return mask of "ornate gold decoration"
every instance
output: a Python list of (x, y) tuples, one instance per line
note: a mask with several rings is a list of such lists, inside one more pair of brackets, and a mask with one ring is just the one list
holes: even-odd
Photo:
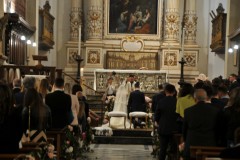
[(194, 43), (196, 42), (196, 38), (197, 26), (197, 20), (198, 18), (195, 13), (196, 12), (188, 11), (186, 13), (185, 11), (184, 19), (185, 35), (185, 39), (186, 43), (188, 41), (192, 41)]
[[(123, 80), (129, 76), (129, 74), (133, 74), (137, 79), (138, 82), (140, 82), (140, 90), (146, 92), (158, 92), (158, 85), (166, 82), (166, 73), (165, 73), (158, 71), (151, 71), (137, 70), (139, 71), (133, 70), (121, 71), (121, 70), (107, 70), (101, 69), (103, 70), (96, 70), (95, 73), (95, 82), (96, 90), (99, 91), (105, 91), (106, 89), (107, 84), (107, 80), (110, 76), (113, 77), (113, 82), (117, 86), (119, 86), (122, 81)], [(113, 71), (116, 73), (114, 76), (112, 74)]]
[(167, 66), (177, 66), (177, 62), (178, 64), (177, 59), (177, 53), (175, 52), (170, 52), (172, 51), (168, 52), (165, 52), (164, 59), (164, 65)]
[(143, 67), (147, 68), (151, 70), (155, 70), (158, 69), (158, 54), (156, 53), (137, 52), (112, 52), (108, 51), (106, 55), (107, 69), (139, 69)]
[(192, 52), (188, 51), (190, 52), (185, 52), (184, 54), (184, 58), (186, 62), (185, 65), (187, 67), (197, 67), (197, 62), (196, 64), (197, 60), (197, 53), (195, 52), (196, 53)]
[(72, 40), (78, 40), (79, 38), (79, 27), (82, 23), (82, 15), (83, 15), (82, 11), (83, 13), (82, 9), (81, 9), (77, 7), (73, 7), (70, 15), (70, 35)]
[(100, 50), (96, 49), (90, 49), (92, 50), (88, 50), (87, 55), (87, 63), (90, 64), (100, 64)]
[(128, 37), (124, 37), (121, 42), (121, 48), (125, 51), (139, 51), (143, 50), (144, 44), (143, 40), (139, 37), (133, 36), (126, 36)]
[(74, 48), (68, 48), (68, 64), (72, 65), (76, 65), (77, 64), (75, 58), (76, 60), (76, 58), (78, 54), (78, 49)]
[(102, 11), (101, 7), (94, 7), (92, 6), (88, 13), (87, 19), (88, 19), (87, 31), (88, 37), (89, 38), (102, 38)]
[(165, 22), (165, 31), (164, 36), (165, 40), (174, 39), (174, 40), (178, 40), (179, 36), (179, 22), (180, 24), (179, 18), (179, 14), (178, 10), (172, 9), (170, 9), (166, 11)]

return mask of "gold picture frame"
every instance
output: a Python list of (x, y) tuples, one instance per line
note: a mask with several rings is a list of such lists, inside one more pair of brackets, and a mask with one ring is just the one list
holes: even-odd
[(161, 23), (163, 15), (163, 0), (131, 0), (133, 1), (125, 0), (126, 1), (118, 0), (104, 0), (104, 26), (106, 26), (104, 29), (104, 39), (121, 39), (127, 36), (136, 35), (142, 39), (153, 40), (161, 40)]

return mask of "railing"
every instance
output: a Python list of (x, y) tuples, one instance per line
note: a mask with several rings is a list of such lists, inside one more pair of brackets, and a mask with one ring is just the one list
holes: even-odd
[[(99, 92), (95, 90), (91, 87), (85, 84), (86, 83), (82, 83), (83, 81), (80, 77), (80, 80), (78, 80), (70, 75), (64, 72), (61, 72), (66, 76), (67, 76), (73, 80), (75, 82), (83, 86), (92, 91), (96, 94), (103, 96), (103, 93), (101, 92)], [(104, 106), (104, 102), (102, 100), (101, 109), (101, 124), (102, 124), (104, 117), (103, 110)], [(91, 119), (92, 118), (94, 118), (98, 117), (98, 115), (92, 111), (90, 109), (90, 115), (89, 113), (90, 117), (92, 115)]]
[(4, 65), (0, 66), (0, 77), (4, 77), (4, 79), (8, 82), (6, 83), (11, 83), (14, 78), (22, 78), (26, 75), (46, 75), (46, 76), (49, 80), (50, 83), (53, 84), (56, 76), (55, 75), (56, 71), (58, 77), (61, 77), (61, 70), (59, 69), (56, 70), (56, 67), (40, 66), (30, 66), (12, 65)]

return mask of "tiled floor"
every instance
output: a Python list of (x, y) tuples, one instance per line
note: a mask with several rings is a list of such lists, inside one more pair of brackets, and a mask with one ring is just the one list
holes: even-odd
[(92, 153), (87, 153), (88, 160), (157, 160), (151, 155), (152, 149), (152, 147), (148, 145), (128, 145), (110, 144), (94, 144), (90, 147), (95, 151)]

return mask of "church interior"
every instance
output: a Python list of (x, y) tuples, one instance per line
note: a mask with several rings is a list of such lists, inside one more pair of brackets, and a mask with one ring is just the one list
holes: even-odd
[[(131, 76), (135, 78), (132, 84), (149, 98), (148, 104), (153, 105), (153, 96), (159, 93), (159, 86), (165, 84), (172, 84), (178, 93), (185, 83), (196, 84), (198, 80), (213, 82), (217, 77), (223, 81), (235, 76), (239, 81), (240, 71), (240, 15), (238, 11), (240, 4), (240, 0), (0, 0), (0, 80), (11, 85), (15, 79), (22, 79), (33, 76), (39, 84), (42, 78), (48, 78), (50, 85), (54, 84), (56, 78), (62, 78), (70, 88), (77, 84), (81, 86), (81, 94), (86, 97), (89, 108), (89, 118), (85, 120), (90, 126), (91, 134), (95, 135), (95, 144), (88, 144), (83, 152), (88, 152), (83, 157), (74, 159), (92, 159), (104, 157), (104, 159), (114, 159), (112, 155), (104, 150), (105, 158), (102, 154), (101, 146), (110, 149), (115, 147), (119, 149), (118, 144), (124, 144), (131, 149), (133, 144), (138, 145), (139, 150), (134, 150), (133, 154), (127, 153), (128, 156), (119, 156), (118, 159), (138, 159), (142, 156), (138, 152), (146, 154), (143, 159), (160, 159), (162, 152), (157, 153), (158, 139), (155, 134), (154, 113), (152, 109), (145, 110), (146, 114), (132, 114), (119, 112), (115, 113), (113, 108), (117, 98), (117, 90), (124, 82), (126, 87)], [(207, 160), (209, 151), (218, 160), (225, 160), (218, 157), (224, 147), (213, 147), (191, 148), (191, 153), (198, 159)], [(56, 160), (61, 157), (61, 144), (62, 132), (55, 131), (48, 134), (54, 144), (57, 151)], [(110, 119), (124, 117), (124, 125), (130, 121), (130, 127), (118, 129), (111, 128)], [(182, 159), (180, 150), (183, 139), (181, 134), (175, 134), (178, 144), (178, 152), (174, 155), (168, 154), (166, 159)], [(143, 118), (144, 126), (134, 128), (133, 124), (135, 116), (139, 119)], [(14, 156), (0, 152), (0, 159), (12, 159)], [(110, 93), (108, 89), (113, 82), (115, 91)], [(127, 97), (131, 96), (131, 92), (136, 89), (130, 87)], [(114, 149), (112, 149), (113, 155), (118, 156)], [(240, 119), (236, 125), (240, 128)], [(167, 93), (171, 94), (171, 86)], [(0, 129), (2, 121), (0, 116)], [(199, 150), (202, 154), (197, 155)], [(124, 150), (121, 154), (128, 151)], [(112, 146), (108, 146), (109, 142)]]

